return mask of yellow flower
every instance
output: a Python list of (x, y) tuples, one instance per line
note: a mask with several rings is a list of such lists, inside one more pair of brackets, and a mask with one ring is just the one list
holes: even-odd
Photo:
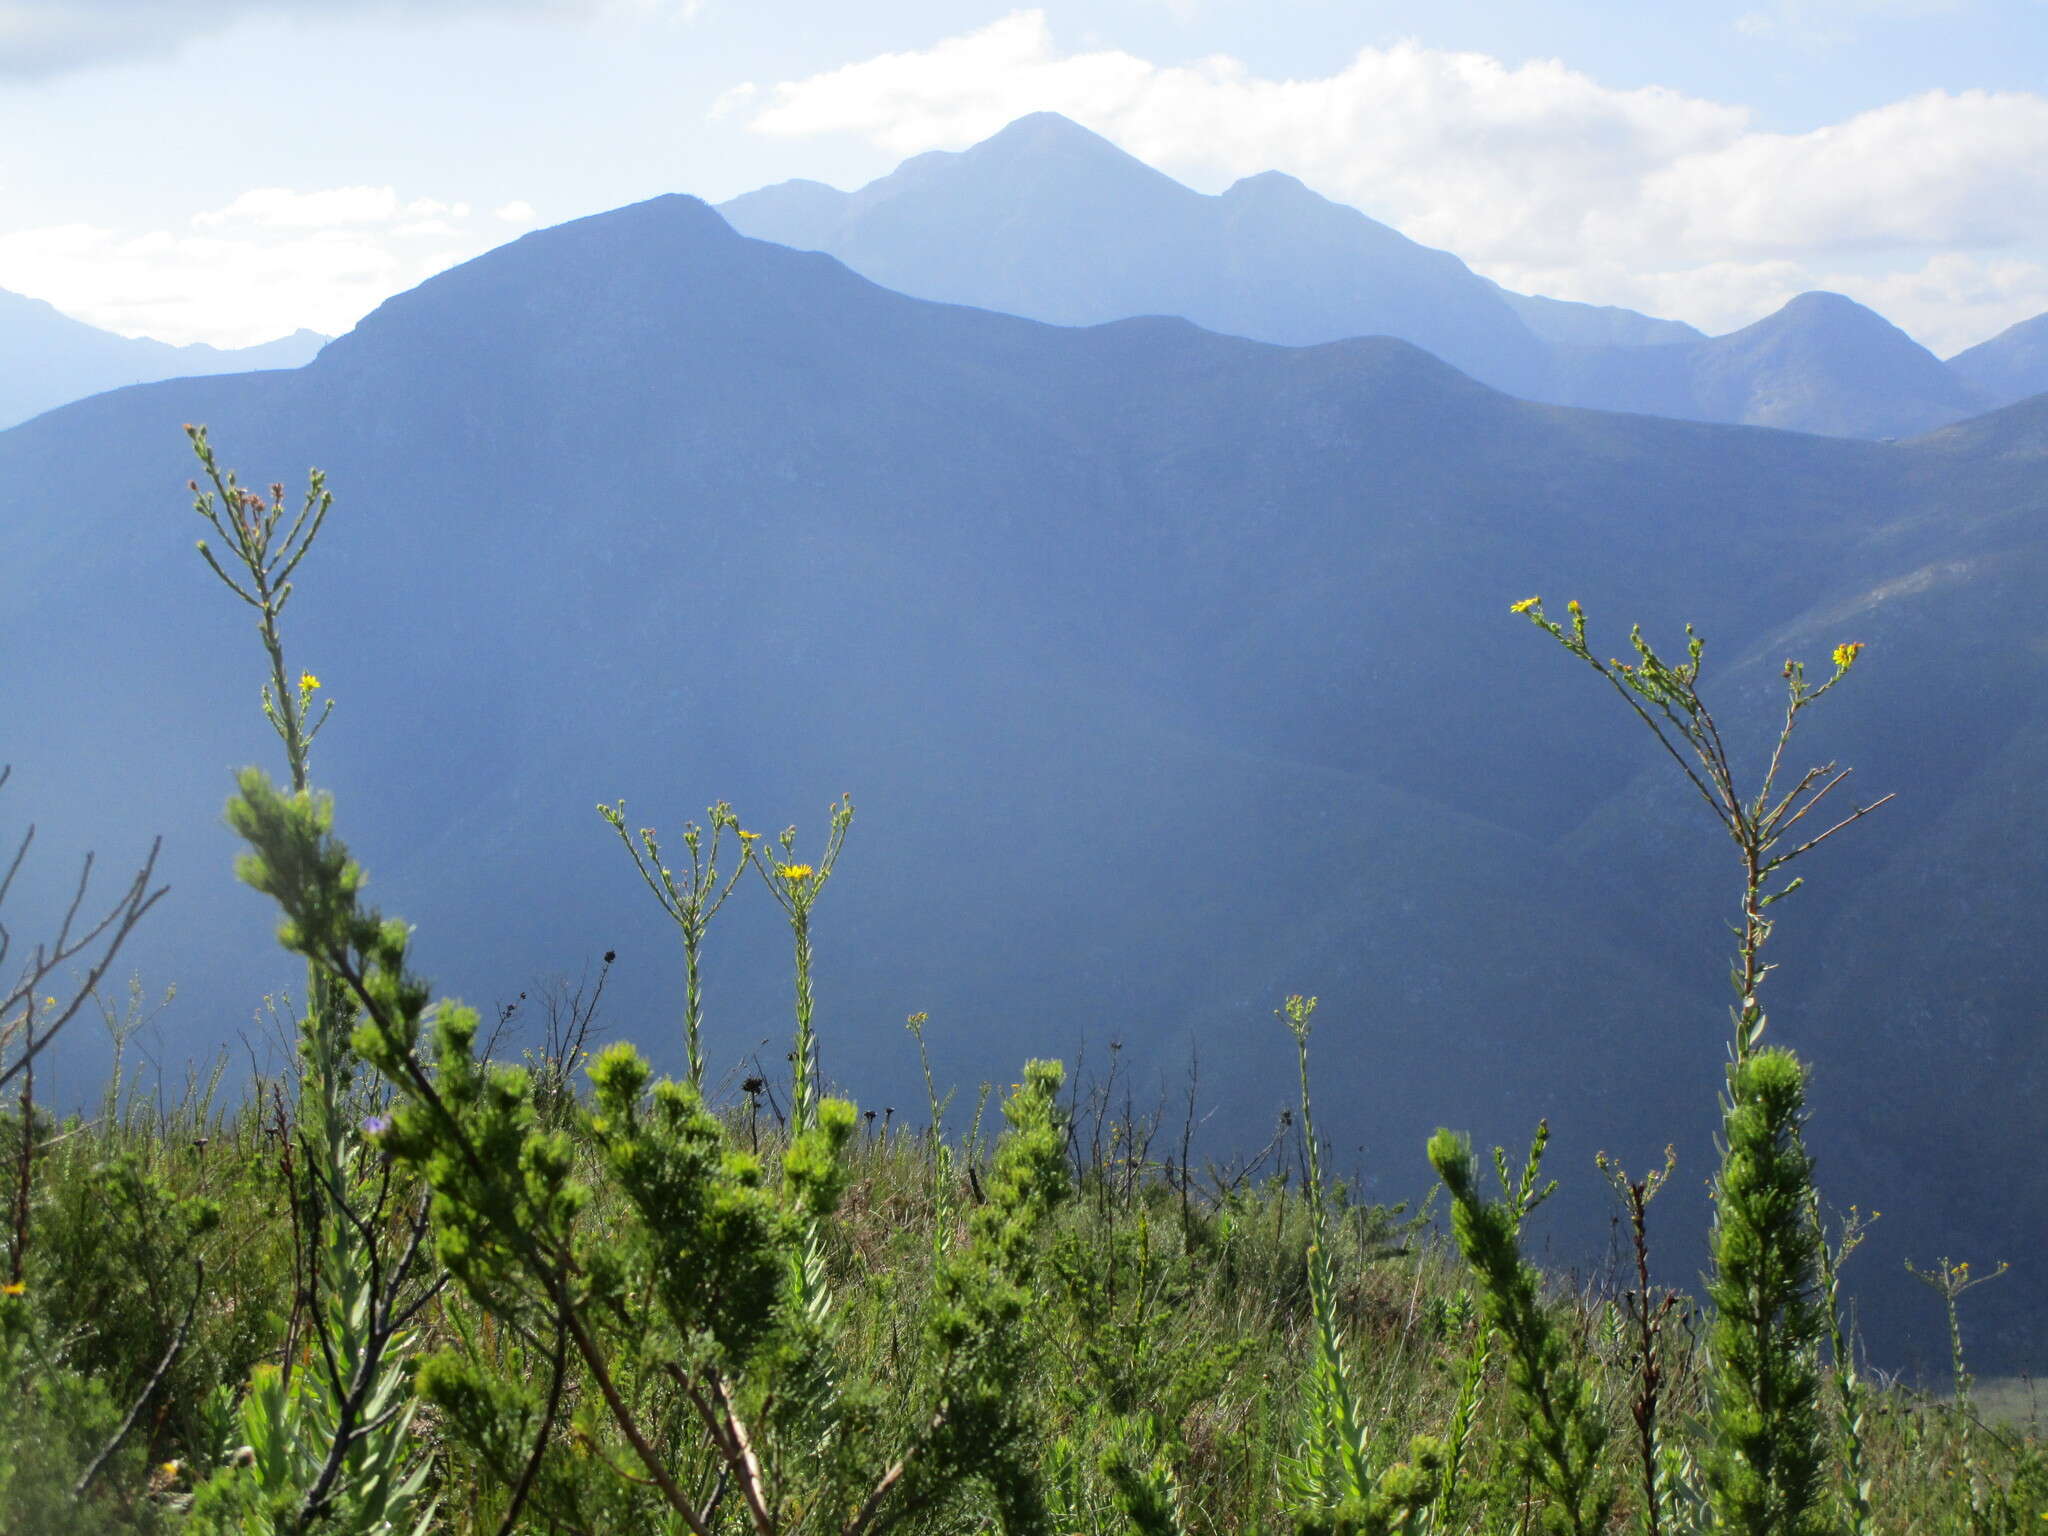
[(756, 832), (743, 829), (739, 829), (737, 835), (744, 841), (750, 843), (759, 839), (760, 835)]
[(301, 674), (299, 682), (300, 689), (304, 692), (309, 693), (316, 691), (322, 686), (320, 679), (308, 670)]
[(0, 1286), (0, 1296), (16, 1297), (24, 1295), (26, 1290), (26, 1283), (17, 1281)]
[(792, 884), (797, 884), (811, 879), (814, 873), (813, 867), (807, 864), (786, 864), (779, 867), (778, 873), (781, 877)]
[(1567, 604), (1567, 608), (1570, 613), (1575, 616), (1582, 615), (1583, 611), (1581, 604), (1577, 599), (1570, 599)]
[(1540, 597), (1533, 597), (1511, 604), (1510, 613), (1521, 614), (1526, 613), (1537, 606), (1541, 601)]
[(1864, 646), (1862, 641), (1837, 645), (1832, 654), (1833, 662), (1838, 671), (1845, 671), (1853, 665)]

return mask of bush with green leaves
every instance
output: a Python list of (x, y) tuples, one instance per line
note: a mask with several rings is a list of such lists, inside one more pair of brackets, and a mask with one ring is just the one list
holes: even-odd
[[(817, 1096), (774, 1168), (736, 1143), (689, 1082), (660, 1081), (630, 1044), (609, 1046), (589, 1068), (594, 1100), (585, 1126), (598, 1173), (621, 1198), (630, 1223), (598, 1229), (580, 1220), (592, 1201), (567, 1131), (540, 1128), (526, 1070), (478, 1060), (474, 1011), (429, 1003), (430, 991), (408, 968), (409, 930), (360, 903), (361, 873), (332, 831), (330, 805), (311, 794), (285, 795), (249, 770), (228, 815), (250, 846), (241, 874), (283, 909), (282, 941), (321, 970), (360, 1012), (352, 1048), (400, 1091), (398, 1101), (367, 1128), (378, 1150), (431, 1188), (435, 1253), (481, 1313), (511, 1330), (553, 1340), (556, 1361), (573, 1352), (604, 1407), (604, 1435), (621, 1443), (648, 1497), (693, 1532), (708, 1533), (729, 1496), (765, 1536), (830, 1510), (844, 1536), (879, 1530), (982, 1486), (1009, 1530), (1042, 1529), (1042, 1504), (1009, 1383), (1022, 1364), (1039, 1228), (1067, 1188), (1057, 1064), (1032, 1063), (1005, 1107), (1010, 1123), (969, 1223), (969, 1241), (939, 1267), (927, 1329), (940, 1361), (922, 1403), (885, 1409), (876, 1383), (840, 1380), (823, 1344), (833, 1318), (807, 1277), (818, 1230), (838, 1205), (857, 1113), (847, 1101)], [(419, 1385), (482, 1467), (505, 1467), (510, 1419), (533, 1437), (512, 1487), (513, 1504), (550, 1492), (539, 1463), (557, 1454), (559, 1402), (536, 1423), (520, 1390), (475, 1353), (453, 1349), (424, 1363)]]

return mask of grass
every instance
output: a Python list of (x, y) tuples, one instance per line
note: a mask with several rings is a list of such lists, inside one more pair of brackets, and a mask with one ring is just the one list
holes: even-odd
[[(12, 1535), (179, 1529), (196, 1483), (234, 1460), (232, 1406), (257, 1363), (279, 1361), (295, 1296), (294, 1253), (277, 1082), (250, 1083), (229, 1102), (205, 1078), (162, 1108), (141, 1083), (91, 1121), (42, 1126), (23, 1304), (73, 1395), (7, 1419), (0, 1450), (17, 1479), (0, 1494), (0, 1528)], [(1030, 1309), (1029, 1370), (1014, 1382), (1063, 1532), (1129, 1530), (1101, 1461), (1117, 1442), (1116, 1406), (1173, 1405), (1165, 1426), (1183, 1529), (1201, 1534), (1289, 1530), (1277, 1471), (1294, 1452), (1316, 1332), (1306, 1263), (1314, 1216), (1283, 1148), (1271, 1173), (1227, 1194), (1187, 1197), (1173, 1165), (1090, 1153), (1085, 1133), (1070, 1139), (1075, 1191), (1038, 1239), (1057, 1261)], [(844, 1375), (907, 1382), (926, 1351), (914, 1324), (931, 1299), (936, 1264), (961, 1244), (990, 1156), (902, 1127), (864, 1130), (847, 1149), (847, 1184), (824, 1249), (838, 1309), (831, 1352)], [(1443, 1433), (1483, 1322), (1473, 1277), (1442, 1234), (1334, 1191), (1329, 1228), (1337, 1322), (1375, 1447), (1403, 1448), (1414, 1433)], [(1984, 1381), (1969, 1411), (1896, 1385), (1873, 1394), (1865, 1433), (1879, 1531), (2017, 1531), (2048, 1509), (2027, 1383)], [(1576, 1367), (1588, 1373), (1610, 1446), (1627, 1447), (1636, 1359), (1620, 1292), (1550, 1284), (1543, 1302)], [(1497, 1358), (1484, 1375), (1466, 1477), (1473, 1494), (1454, 1530), (1534, 1531), (1541, 1497), (1515, 1456), (1520, 1436)], [(69, 1499), (83, 1447), (141, 1393), (178, 1331), (187, 1297), (175, 1212), (196, 1199), (216, 1202), (219, 1220), (190, 1246), (205, 1262), (205, 1294), (174, 1364), (87, 1499)], [(505, 1494), (430, 1412), (415, 1429), (441, 1503), (433, 1528), (466, 1535), (497, 1530)], [(1664, 1340), (1668, 1418), (1681, 1438), (1701, 1430), (1705, 1377), (1698, 1306), (1685, 1301)], [(484, 1322), (457, 1290), (442, 1290), (420, 1318), (421, 1352), (476, 1334)], [(741, 1104), (723, 1112), (730, 1136), (776, 1157), (783, 1133)], [(1638, 1529), (1641, 1502), (1620, 1456), (1608, 1457), (1614, 1530)], [(590, 1387), (574, 1381), (555, 1455), (575, 1461)], [(994, 1530), (990, 1513), (970, 1506), (909, 1530)], [(628, 1219), (601, 1193), (600, 1228)], [(0, 1151), (19, 1135), (19, 1118), (0, 1121)], [(573, 1530), (539, 1517), (519, 1530)]]

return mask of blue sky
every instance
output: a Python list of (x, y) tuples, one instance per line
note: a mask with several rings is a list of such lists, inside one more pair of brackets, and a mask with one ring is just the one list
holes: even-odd
[(526, 229), (672, 190), (718, 198), (793, 175), (855, 186), (921, 149), (962, 147), (1029, 109), (1060, 109), (1204, 191), (1275, 166), (1521, 289), (1645, 308), (1722, 331), (1750, 321), (1808, 286), (1851, 292), (1945, 354), (2048, 307), (2048, 0), (1751, 0), (1751, 4), (1534, 6), (1497, 0), (1114, 1), (1023, 7), (887, 0), (860, 6), (722, 0), (0, 0), (0, 283), (112, 329), (182, 342), (249, 343), (304, 325), (339, 331), (385, 296)]

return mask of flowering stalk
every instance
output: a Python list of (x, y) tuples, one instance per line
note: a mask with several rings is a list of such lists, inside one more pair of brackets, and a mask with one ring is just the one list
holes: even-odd
[(1851, 774), (1831, 762), (1808, 769), (1786, 788), (1781, 778), (1789, 744), (1804, 712), (1847, 676), (1865, 647), (1858, 641), (1835, 646), (1827, 680), (1813, 687), (1796, 659), (1784, 662), (1785, 708), (1766, 768), (1753, 794), (1741, 793), (1722, 733), (1697, 691), (1705, 644), (1688, 625), (1684, 660), (1669, 663), (1633, 628), (1629, 639), (1637, 661), (1600, 660), (1588, 645), (1585, 609), (1573, 599), (1566, 624), (1551, 620), (1534, 596), (1511, 606), (1601, 675), (1651, 731), (1735, 844), (1743, 875), (1730, 1056), (1721, 1103), (1723, 1160), (1716, 1179), (1710, 1291), (1718, 1310), (1712, 1329), (1716, 1382), (1711, 1418), (1715, 1440), (1705, 1461), (1716, 1518), (1722, 1526), (1760, 1536), (1800, 1536), (1820, 1520), (1815, 1498), (1821, 1447), (1815, 1397), (1823, 1316), (1816, 1299), (1816, 1252), (1804, 1216), (1812, 1200), (1811, 1165), (1803, 1146), (1805, 1069), (1791, 1052), (1762, 1047), (1767, 1021), (1757, 994), (1770, 967), (1761, 957), (1775, 925), (1769, 909), (1804, 883), (1783, 873), (1788, 866), (1894, 797), (1886, 795), (1813, 832), (1807, 820)]
[(310, 746), (333, 710), (331, 699), (309, 725), (310, 704), (321, 683), (310, 671), (301, 674), (296, 688), (289, 686), (277, 621), (294, 591), (291, 578), (321, 530), (333, 502), (321, 470), (312, 470), (302, 506), (280, 538), (286, 504), (282, 483), (271, 484), (269, 499), (241, 485), (234, 471), (219, 467), (204, 426), (186, 425), (185, 430), (211, 489), (203, 489), (197, 480), (188, 481), (195, 509), (227, 544), (240, 575), (230, 575), (205, 539), (196, 542), (200, 555), (220, 581), (257, 612), (259, 631), (272, 672), (262, 691), (263, 712), (285, 746), (293, 791), (307, 790)]
[[(654, 829), (640, 828), (637, 842), (626, 830), (625, 804), (622, 799), (614, 806), (599, 804), (597, 810), (618, 835), (641, 878), (680, 932), (686, 959), (685, 1038), (688, 1081), (701, 1092), (704, 1084), (704, 1064), (701, 1046), (702, 1008), (701, 956), (708, 925), (744, 874), (757, 834), (742, 829), (729, 804), (722, 801), (708, 809), (709, 837), (696, 822), (685, 823), (683, 838), (690, 862), (688, 876), (680, 881), (664, 862)], [(741, 849), (739, 861), (721, 885), (718, 862), (721, 839), (728, 827), (736, 833)]]
[[(349, 1042), (356, 1006), (328, 968), (307, 957), (307, 1012), (300, 1025), (302, 1068), (296, 1118), (304, 1156), (292, 1189), (308, 1252), (275, 1390), (252, 1395), (245, 1413), (263, 1415), (280, 1454), (269, 1462), (267, 1491), (295, 1501), (294, 1532), (324, 1523), (343, 1510), (366, 1531), (405, 1519), (419, 1501), (428, 1461), (403, 1472), (413, 1414), (403, 1362), (428, 1223), (424, 1201), (401, 1219), (394, 1239), (390, 1170), (372, 1172), (354, 1084), (358, 1058)], [(322, 529), (333, 500), (320, 470), (311, 470), (304, 499), (289, 523), (283, 484), (271, 484), (268, 498), (241, 485), (234, 471), (221, 468), (202, 425), (185, 427), (208, 488), (188, 480), (195, 510), (225, 543), (233, 575), (204, 538), (197, 550), (215, 576), (253, 610), (271, 674), (261, 689), (262, 712), (283, 745), (293, 800), (310, 804), (310, 750), (334, 710), (331, 698), (313, 712), (322, 681), (309, 670), (290, 681), (278, 622), (294, 591), (293, 576)], [(309, 1319), (313, 1380), (294, 1380), (299, 1316)]]
[(1787, 659), (1781, 672), (1786, 684), (1784, 715), (1766, 770), (1754, 795), (1741, 794), (1723, 737), (1697, 691), (1705, 643), (1687, 626), (1686, 660), (1672, 665), (1656, 654), (1636, 626), (1629, 637), (1637, 662), (1600, 661), (1587, 643), (1585, 611), (1575, 599), (1568, 604), (1569, 627), (1547, 618), (1538, 597), (1511, 605), (1606, 680), (1650, 729), (1736, 845), (1744, 874), (1738, 958), (1732, 978), (1738, 995), (1732, 1053), (1738, 1063), (1756, 1051), (1767, 1026), (1756, 995), (1769, 968), (1761, 957), (1774, 925), (1766, 910), (1804, 883), (1795, 877), (1774, 892), (1767, 888), (1784, 868), (1895, 796), (1887, 794), (1779, 852), (1803, 821), (1853, 772), (1831, 762), (1809, 769), (1787, 790), (1780, 791), (1785, 751), (1803, 713), (1846, 677), (1864, 648), (1861, 642), (1843, 643), (1832, 651), (1832, 675), (1817, 687), (1807, 684), (1803, 663)]
[(1957, 1303), (1962, 1294), (1980, 1285), (1998, 1279), (2009, 1271), (2010, 1265), (2002, 1261), (1988, 1272), (1973, 1275), (1968, 1261), (1954, 1262), (1943, 1256), (1931, 1270), (1921, 1270), (1906, 1260), (1907, 1271), (1942, 1297), (1951, 1351), (1955, 1407), (1960, 1411), (1968, 1407), (1972, 1378), (1966, 1368)]
[(795, 827), (786, 828), (778, 839), (781, 858), (756, 856), (755, 863), (770, 891), (789, 919), (793, 937), (795, 984), (795, 1038), (792, 1053), (792, 1129), (800, 1134), (814, 1122), (819, 1090), (812, 976), (813, 953), (810, 935), (810, 913), (833, 871), (854, 815), (850, 798), (843, 796), (831, 809), (826, 846), (816, 866), (794, 859)]

